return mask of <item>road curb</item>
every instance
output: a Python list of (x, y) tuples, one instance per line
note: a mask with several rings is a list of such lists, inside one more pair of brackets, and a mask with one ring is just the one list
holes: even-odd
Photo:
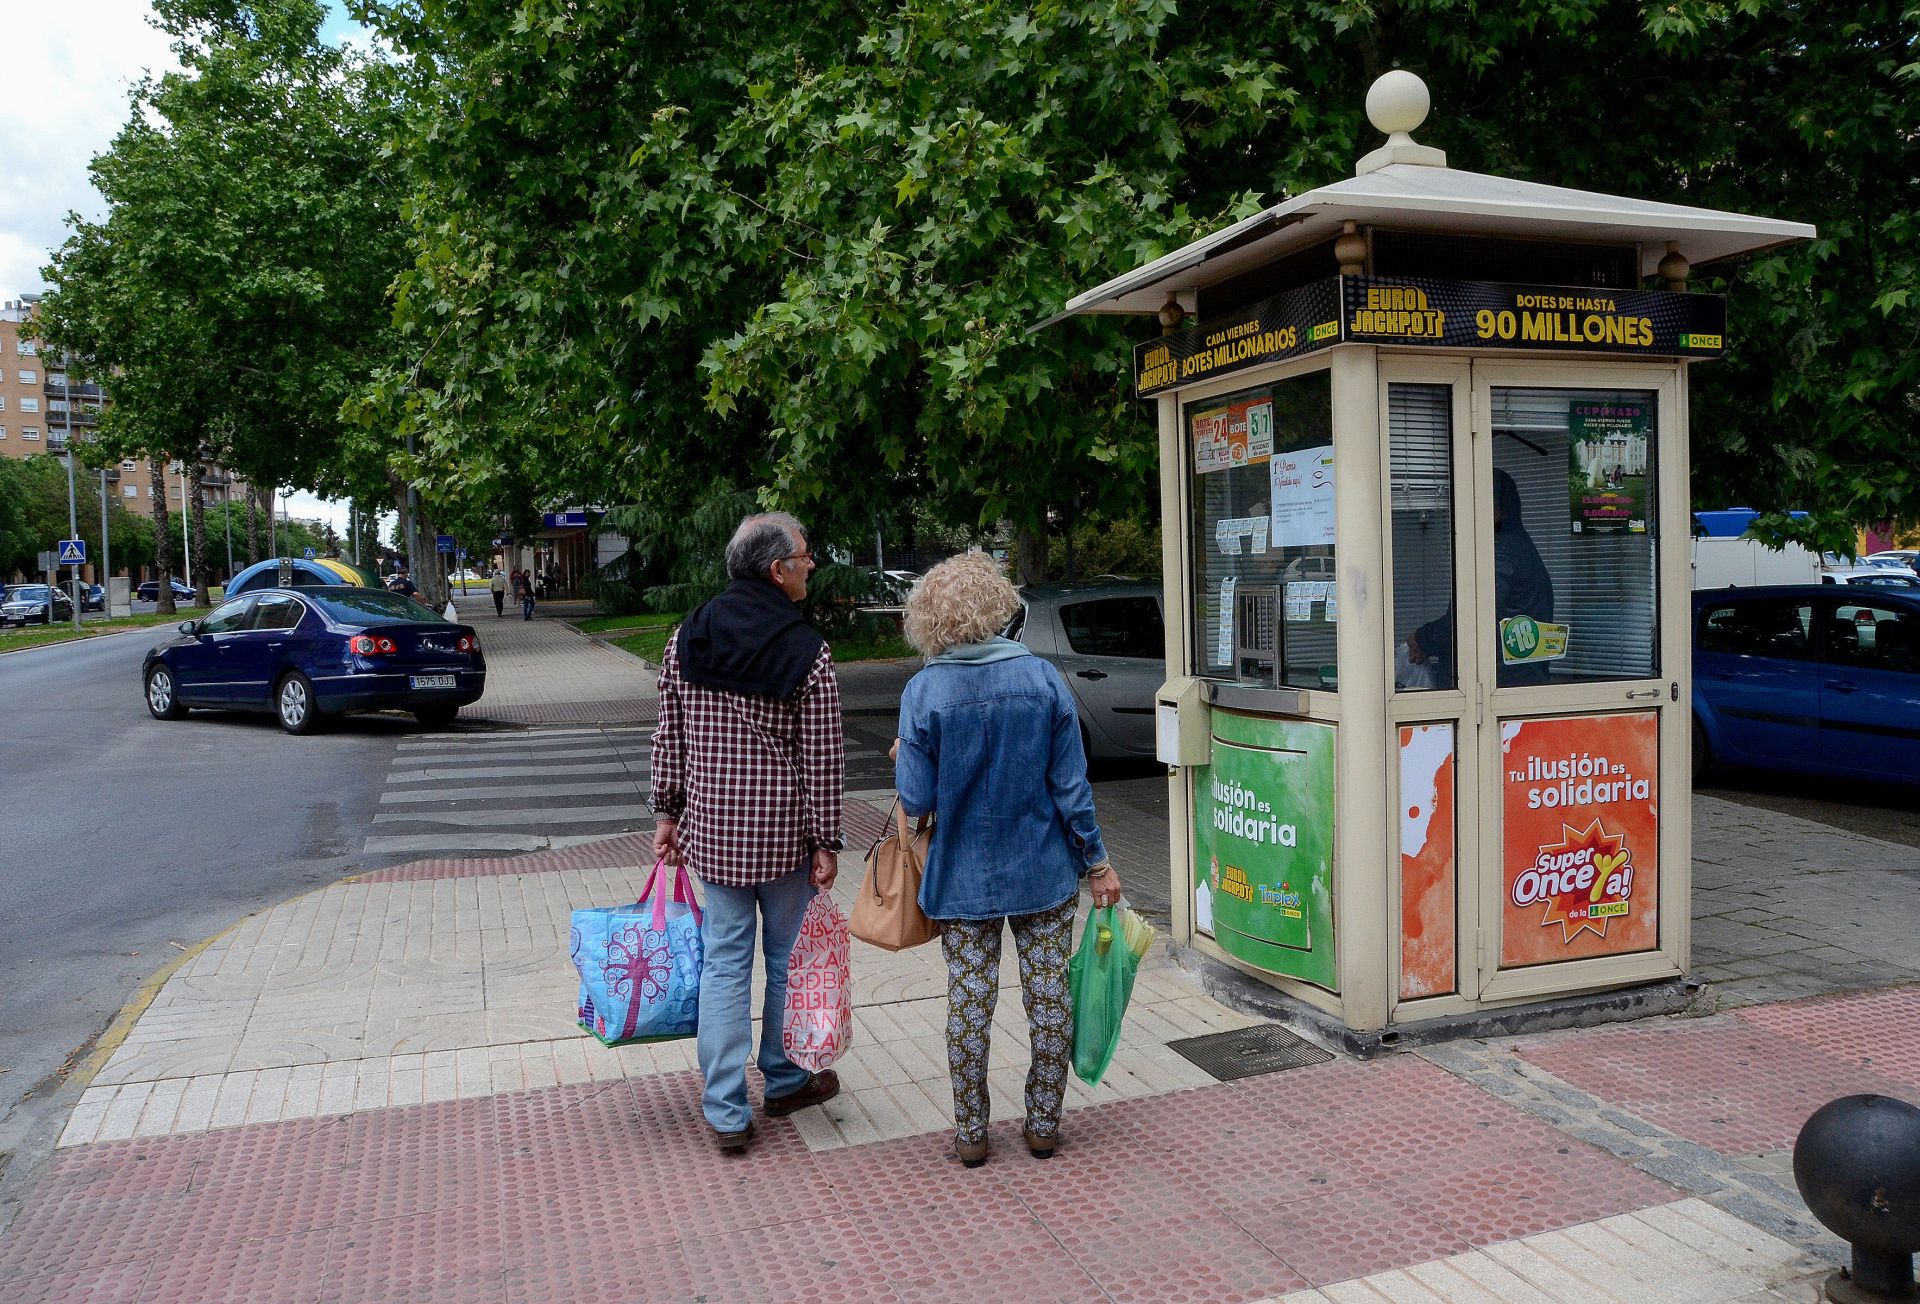
[(256, 911), (242, 917), (221, 931), (185, 948), (141, 984), (119, 1010), (85, 1057), (77, 1062), (67, 1079), (82, 1090), (91, 1085), (93, 1079), (122, 1044), (164, 986), (190, 961), (206, 951), (216, 942), (237, 930), (247, 920), (260, 913)]

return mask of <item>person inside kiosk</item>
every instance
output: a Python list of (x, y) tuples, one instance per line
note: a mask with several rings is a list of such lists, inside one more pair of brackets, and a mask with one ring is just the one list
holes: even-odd
[[(1503, 624), (1512, 617), (1527, 616), (1540, 625), (1554, 621), (1554, 587), (1548, 569), (1525, 526), (1520, 491), (1511, 474), (1497, 467), (1493, 473), (1495, 589), (1496, 615)], [(1451, 602), (1443, 614), (1418, 628), (1407, 640), (1408, 659), (1415, 665), (1434, 663), (1440, 682), (1455, 682), (1446, 661), (1454, 647), (1455, 610)], [(1501, 664), (1496, 682), (1502, 687), (1548, 684), (1551, 677), (1548, 663)]]

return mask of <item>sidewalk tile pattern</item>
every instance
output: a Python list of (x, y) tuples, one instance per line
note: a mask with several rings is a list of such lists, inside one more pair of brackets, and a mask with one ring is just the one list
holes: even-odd
[[(1560, 1036), (1524, 1040), (1515, 1045), (1520, 1056), (1573, 1086), (1604, 1099), (1647, 1122), (1723, 1154), (1758, 1154), (1790, 1148), (1801, 1126), (1815, 1109), (1835, 1098), (1854, 1093), (1880, 1093), (1910, 1100), (1920, 1097), (1920, 1063), (1915, 1059), (1912, 1029), (1920, 1024), (1920, 989), (1910, 987), (1739, 1011), (1735, 1015), (1604, 1029), (1579, 1038)], [(1900, 1034), (1878, 1042), (1868, 1035), (1875, 1027)], [(1876, 1058), (1873, 1051), (1884, 1045), (1891, 1053)]]
[[(991, 1164), (962, 1170), (940, 1132), (817, 1153), (805, 1141), (804, 1119), (758, 1121), (758, 1143), (744, 1159), (716, 1154), (700, 1118), (698, 1074), (683, 1072), (390, 1108), (344, 1117), (259, 1124), (194, 1135), (106, 1142), (63, 1150), (0, 1249), (0, 1299), (47, 1300), (89, 1272), (145, 1304), (216, 1299), (344, 1301), (921, 1299), (1260, 1300), (1671, 1202), (1673, 1190), (1489, 1097), (1423, 1060), (1405, 1057), (1368, 1064), (1347, 1062), (1091, 1106), (1068, 1116), (1059, 1155), (1042, 1164), (1025, 1155), (1014, 1118), (995, 1123)], [(1497, 1162), (1518, 1168), (1526, 1191), (1490, 1187), (1472, 1174)], [(1487, 1224), (1489, 1199), (1514, 1204), (1505, 1223)]]
[(1712, 1304), (1735, 1300), (1753, 1304), (1801, 1304), (1813, 1298), (1827, 1266), (1810, 1264), (1792, 1245), (1761, 1233), (1711, 1205), (1692, 1199), (1623, 1214), (1400, 1269), (1393, 1269), (1322, 1290), (1309, 1290), (1286, 1295), (1277, 1304), (1387, 1304), (1401, 1300), (1426, 1304), (1538, 1304), (1545, 1300), (1584, 1304), (1633, 1304), (1656, 1299), (1665, 1304)]
[[(61, 1146), (187, 1133), (583, 1083), (678, 1073), (695, 1068), (690, 1041), (605, 1049), (577, 1029), (573, 1012), (578, 982), (565, 948), (574, 908), (636, 899), (647, 878), (628, 839), (516, 859), (551, 868), (477, 876), (411, 867), (336, 885), (255, 915), (181, 968), (86, 1089), (61, 1135)], [(816, 1151), (949, 1128), (953, 1108), (944, 1043), (946, 974), (937, 946), (892, 953), (855, 943), (856, 1037), (839, 1068), (846, 1091), (825, 1109), (804, 1115), (800, 1136)], [(1222, 1031), (1255, 1021), (1196, 993), (1160, 950), (1143, 963), (1120, 1050), (1098, 1092), (1070, 1079), (1068, 1108), (1197, 1086), (1212, 1079), (1164, 1044), (1197, 1029)], [(990, 1090), (1002, 1118), (1017, 1109), (1025, 1073), (1027, 1032), (1017, 999), (1008, 999), (996, 1014), (989, 1065)], [(834, 893), (850, 911), (861, 869), (850, 857)], [(849, 822), (877, 830), (880, 814), (871, 806), (851, 802)], [(1010, 962), (1000, 976), (1004, 987), (1018, 983)]]

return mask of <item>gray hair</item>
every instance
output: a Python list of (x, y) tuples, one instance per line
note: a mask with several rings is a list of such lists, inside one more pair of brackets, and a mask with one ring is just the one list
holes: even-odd
[(806, 530), (796, 518), (783, 511), (751, 515), (743, 519), (726, 547), (725, 556), (727, 571), (731, 579), (768, 579), (769, 567), (791, 554), (796, 537), (805, 546)]

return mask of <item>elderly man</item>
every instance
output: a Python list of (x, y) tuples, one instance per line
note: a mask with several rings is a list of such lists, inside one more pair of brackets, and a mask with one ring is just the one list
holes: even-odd
[(728, 589), (689, 614), (666, 646), (659, 683), (660, 712), (651, 755), (652, 806), (657, 815), (656, 854), (679, 859), (706, 884), (705, 963), (701, 982), (697, 1052), (705, 1083), (703, 1111), (722, 1151), (743, 1152), (753, 1138), (745, 1068), (751, 1037), (751, 976), (757, 923), (767, 975), (758, 1063), (764, 1077), (766, 1114), (779, 1118), (837, 1095), (840, 1083), (831, 1070), (811, 1075), (786, 1059), (781, 1042), (789, 959), (814, 888), (830, 888), (836, 878), (844, 772), (844, 748), (839, 692), (829, 647), (798, 611), (815, 564), (799, 521), (781, 512), (746, 517), (727, 546)]

